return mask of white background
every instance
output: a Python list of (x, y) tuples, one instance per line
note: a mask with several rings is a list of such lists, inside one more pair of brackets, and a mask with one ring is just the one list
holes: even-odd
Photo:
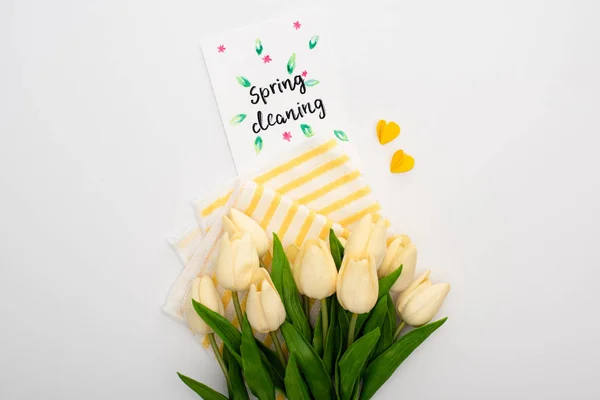
[[(376, 398), (435, 399), (596, 399), (600, 397), (599, 293), (599, 209), (600, 5), (597, 1), (371, 1), (352, 4), (347, 1), (332, 2), (341, 76), (346, 84), (348, 106), (367, 176), (396, 227), (410, 234), (420, 249), (420, 266), (432, 268), (434, 280), (450, 280), (453, 288), (442, 312), (451, 319), (407, 361)], [(175, 370), (225, 390), (218, 366), (195, 344), (187, 330), (161, 314), (160, 307), (181, 266), (164, 241), (193, 220), (189, 201), (235, 174), (198, 44), (202, 35), (258, 20), (300, 4), (318, 12), (321, 2), (243, 1), (66, 1), (1, 0), (0, 5), (0, 267), (0, 399), (196, 399), (178, 379)], [(393, 176), (387, 172), (391, 154), (400, 147), (416, 157), (416, 167), (411, 173)], [(400, 123), (402, 136), (383, 148), (377, 143), (374, 127), (380, 117)]]

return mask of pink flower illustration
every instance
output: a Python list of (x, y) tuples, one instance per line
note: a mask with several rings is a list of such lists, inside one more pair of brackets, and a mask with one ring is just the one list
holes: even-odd
[(302, 24), (298, 21), (297, 21), (293, 23), (293, 25), (296, 30), (300, 29), (301, 25)]
[(226, 49), (224, 45), (219, 45), (217, 48), (219, 53), (224, 53)]
[(282, 136), (283, 136), (283, 139), (289, 142), (290, 142), (290, 141), (292, 137), (291, 133), (289, 132), (284, 132)]
[(272, 61), (271, 57), (269, 55), (265, 55), (267, 56), (262, 57), (262, 59), (265, 64), (270, 62), (271, 61)]

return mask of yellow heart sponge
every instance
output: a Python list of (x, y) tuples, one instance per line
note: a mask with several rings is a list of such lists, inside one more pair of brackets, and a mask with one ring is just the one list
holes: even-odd
[(414, 158), (407, 154), (405, 154), (403, 150), (399, 150), (393, 155), (390, 167), (390, 172), (395, 173), (400, 173), (407, 172), (413, 169), (414, 165)]
[(376, 128), (377, 134), (380, 144), (384, 145), (390, 142), (400, 135), (400, 127), (397, 123), (393, 122), (388, 123), (384, 120), (380, 120), (378, 123)]

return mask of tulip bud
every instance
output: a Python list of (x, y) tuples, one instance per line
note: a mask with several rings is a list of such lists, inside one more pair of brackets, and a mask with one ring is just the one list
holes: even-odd
[(346, 244), (344, 254), (355, 259), (368, 259), (371, 255), (374, 259), (376, 268), (378, 269), (386, 252), (386, 230), (384, 218), (380, 218), (377, 223), (373, 224), (371, 214), (366, 214), (351, 231)]
[(386, 255), (378, 272), (378, 276), (381, 278), (390, 274), (398, 269), (402, 265), (402, 271), (400, 276), (390, 290), (394, 292), (400, 292), (406, 289), (413, 280), (417, 261), (417, 250), (415, 246), (406, 235), (402, 235), (395, 238), (390, 244), (387, 249)]
[(296, 258), (292, 271), (299, 293), (315, 299), (324, 299), (336, 292), (337, 269), (335, 263), (326, 243), (322, 239), (316, 240), (306, 240)]
[(402, 319), (407, 323), (413, 326), (420, 326), (430, 322), (442, 305), (450, 289), (450, 283), (444, 283), (433, 285), (429, 279), (430, 270), (426, 272), (411, 283), (409, 287), (401, 293), (397, 301), (396, 308)]
[(369, 312), (376, 304), (378, 296), (379, 285), (374, 257), (358, 260), (345, 255), (337, 277), (337, 298), (343, 308), (357, 314)]
[(226, 289), (237, 291), (242, 291), (247, 289), (250, 284), (251, 278), (254, 271), (259, 265), (259, 260), (256, 248), (249, 233), (237, 234), (230, 240), (228, 233), (224, 233), (221, 240), (221, 247), (217, 262), (216, 275), (219, 285)]
[(211, 328), (202, 320), (193, 307), (192, 299), (223, 316), (224, 314), (224, 306), (211, 278), (207, 276), (202, 276), (194, 279), (190, 291), (187, 296), (183, 307), (183, 314), (191, 330), (195, 333), (208, 334), (213, 332)]
[(225, 216), (222, 217), (223, 229), (232, 237), (239, 233), (249, 233), (260, 257), (265, 255), (269, 248), (269, 242), (267, 234), (257, 222), (253, 219), (239, 210), (232, 208), (230, 211), (229, 217)]
[(266, 269), (262, 268), (257, 268), (252, 277), (252, 283), (248, 295), (246, 307), (246, 315), (251, 326), (256, 330), (262, 333), (266, 333), (276, 331), (281, 325), (285, 321), (286, 315), (285, 309), (279, 294), (275, 288), (270, 276)]

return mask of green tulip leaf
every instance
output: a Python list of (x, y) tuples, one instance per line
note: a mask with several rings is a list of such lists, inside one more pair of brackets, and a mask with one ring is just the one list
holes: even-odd
[(334, 363), (338, 348), (336, 341), (337, 337), (337, 323), (337, 309), (338, 311), (337, 298), (333, 295), (330, 307), (327, 338), (323, 352), (323, 360), (325, 367), (327, 371), (330, 376), (334, 373)]
[(333, 389), (331, 380), (321, 359), (312, 347), (302, 335), (295, 326), (285, 321), (280, 329), (285, 339), (289, 352), (295, 355), (298, 364), (315, 399), (330, 399), (333, 395)]
[(319, 81), (314, 79), (310, 79), (305, 81), (305, 86), (308, 87), (312, 87), (317, 85), (318, 83), (319, 85)]
[(383, 320), (382, 327), (382, 333), (378, 343), (374, 351), (371, 355), (370, 360), (374, 359), (387, 350), (393, 343), (393, 333), (396, 327), (395, 310), (392, 310), (393, 314), (393, 321), (390, 317), (389, 312), (389, 304), (391, 303), (393, 309), (393, 302), (389, 293), (388, 296), (381, 299), (380, 302), (385, 300), (386, 304), (386, 314)]
[[(286, 312), (287, 318), (300, 332), (306, 340), (310, 340), (312, 334), (308, 320), (302, 306), (297, 288), (291, 270), (289, 262), (278, 237), (274, 233), (274, 252), (271, 273), (274, 283), (277, 289), (282, 288), (280, 293)], [(275, 284), (276, 278), (279, 284)]]
[(283, 391), (284, 387), (284, 376), (285, 366), (281, 362), (276, 352), (267, 347), (261, 340), (255, 340), (258, 346), (263, 354), (263, 360), (266, 365), (270, 368), (271, 376), (274, 383), (275, 387)]
[(339, 388), (340, 388), (340, 378), (339, 361), (341, 358), (343, 350), (343, 343), (344, 343), (342, 334), (341, 329), (337, 329), (337, 340), (338, 346), (336, 358), (334, 365), (334, 386), (336, 394), (336, 399), (341, 400), (341, 396)]
[(258, 55), (260, 56), (262, 54), (263, 50), (263, 46), (261, 41), (258, 37), (255, 41), (255, 50), (257, 54)]
[(314, 132), (311, 126), (306, 124), (301, 124), (300, 127), (304, 135), (309, 138), (314, 136)]
[(330, 229), (329, 236), (329, 241), (331, 253), (335, 262), (336, 266), (339, 271), (344, 254), (344, 248), (343, 246), (337, 237), (333, 229)]
[(285, 253), (281, 242), (278, 236), (273, 232), (273, 253), (271, 270), (270, 275), (275, 287), (280, 294), (283, 293), (283, 288), (282, 284), (283, 276), (283, 265), (287, 262), (289, 267), (289, 262)]
[(346, 351), (339, 362), (340, 374), (340, 392), (342, 400), (350, 400), (356, 384), (360, 382), (360, 378), (371, 353), (378, 341), (380, 336), (380, 331), (378, 328), (365, 335), (352, 344)]
[(378, 299), (380, 299), (386, 295), (387, 295), (390, 290), (399, 278), (403, 269), (403, 265), (400, 265), (400, 267), (390, 274), (384, 277), (379, 280), (379, 290)]
[(283, 275), (282, 279), (283, 287), (283, 301), (288, 319), (299, 331), (306, 340), (310, 340), (312, 334), (309, 322), (303, 308), (295, 282), (286, 256), (286, 261), (283, 265)]
[(229, 349), (234, 358), (241, 364), (240, 348), (241, 344), (241, 334), (231, 323), (231, 322), (224, 317), (192, 299), (193, 306), (195, 310), (205, 323), (210, 326), (213, 330), (221, 339)]
[(309, 49), (311, 49), (311, 50), (315, 48), (319, 40), (319, 35), (313, 35), (309, 41)]
[(360, 400), (369, 400), (391, 376), (407, 357), (435, 331), (444, 324), (447, 318), (444, 318), (435, 322), (423, 326), (414, 330), (403, 336), (389, 348), (372, 362), (365, 370), (363, 377), (363, 385)]
[(349, 141), (349, 139), (346, 134), (346, 133), (340, 130), (334, 130), (334, 133), (337, 138), (342, 141)]
[(341, 307), (338, 301), (338, 318), (339, 330), (341, 331), (342, 335), (341, 347), (345, 350), (345, 346), (347, 342), (348, 337), (349, 325), (349, 319), (346, 310)]
[(288, 61), (287, 66), (287, 70), (290, 75), (292, 74), (296, 66), (296, 53), (295, 54), (294, 52)]
[(386, 297), (387, 301), (387, 309), (388, 317), (390, 324), (390, 326), (395, 327), (396, 327), (397, 323), (396, 310), (395, 304), (390, 294), (388, 293)]
[(313, 333), (312, 345), (316, 352), (319, 356), (323, 356), (323, 340), (322, 333), (323, 335), (322, 328), (322, 315), (320, 310), (317, 318)]
[(263, 140), (261, 136), (257, 136), (255, 139), (254, 143), (254, 147), (256, 154), (259, 154), (263, 147)]
[(223, 346), (223, 358), (227, 367), (227, 369), (231, 385), (229, 388), (229, 398), (233, 400), (249, 400), (249, 398), (244, 380), (240, 366), (230, 353), (227, 346)]
[(242, 364), (245, 380), (252, 393), (260, 400), (275, 400), (275, 389), (270, 374), (265, 365), (251, 327), (249, 323), (248, 318), (244, 318), (242, 326), (242, 339), (241, 348)]
[(285, 385), (287, 397), (290, 400), (305, 400), (311, 398), (308, 386), (301, 374), (294, 354), (292, 353), (288, 361), (285, 377)]
[(228, 400), (225, 396), (211, 388), (193, 379), (179, 373), (177, 373), (180, 379), (191, 389), (196, 393), (203, 399), (208, 400)]
[(383, 325), (384, 321), (388, 317), (387, 308), (387, 297), (383, 297), (383, 298), (379, 300), (375, 306), (369, 314), (368, 318), (364, 324), (362, 331), (362, 335), (368, 334), (370, 332), (378, 328), (381, 329)]
[(238, 82), (241, 86), (246, 87), (246, 88), (251, 86), (251, 82), (246, 78), (242, 76), (236, 76), (236, 78)]
[(237, 125), (241, 123), (247, 116), (246, 114), (237, 114), (239, 115), (235, 115), (230, 121), (230, 124), (233, 125)]
[[(389, 291), (399, 277), (401, 273), (402, 269), (402, 264), (399, 268), (387, 276), (379, 280), (379, 284), (378, 301), (387, 295), (388, 295)], [(373, 311), (373, 309), (371, 312), (358, 315), (356, 326), (356, 332), (358, 333), (362, 327)]]

